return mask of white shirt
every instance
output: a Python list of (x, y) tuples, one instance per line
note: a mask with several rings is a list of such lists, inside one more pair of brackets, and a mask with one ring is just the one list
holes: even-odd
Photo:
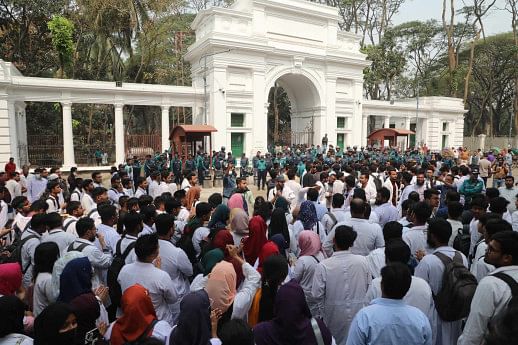
[(96, 205), (92, 198), (87, 192), (83, 193), (81, 200), (81, 204), (84, 210), (84, 213), (87, 214), (89, 213), (91, 209), (96, 208)]
[[(452, 259), (456, 251), (450, 247), (440, 247), (433, 250), (433, 253), (425, 256), (418, 265), (415, 270), (415, 276), (423, 279), (428, 282), (433, 293), (437, 295), (442, 285), (443, 274), (445, 268), (441, 260), (435, 255), (432, 254), (439, 251)], [(433, 312), (432, 333), (437, 334), (436, 345), (446, 345), (455, 344), (461, 332), (462, 320), (448, 322), (441, 320), (435, 308)], [(468, 262), (465, 256), (461, 253), (464, 265), (468, 268)]]
[(33, 339), (29, 337), (22, 334), (15, 333), (11, 333), (2, 338), (0, 338), (0, 345), (32, 345), (33, 343)]
[(177, 296), (174, 290), (172, 281), (167, 273), (155, 267), (153, 264), (138, 261), (124, 266), (120, 272), (118, 277), (118, 281), (121, 286), (122, 292), (135, 284), (140, 284), (149, 291), (149, 295), (155, 308), (158, 319), (168, 322), (171, 326), (173, 320), (173, 316), (169, 306), (177, 301)]
[(369, 268), (369, 270), (373, 278), (376, 278), (381, 276), (381, 269), (386, 266), (385, 247), (381, 247), (374, 250), (369, 253), (366, 257), (368, 262)]
[(53, 297), (51, 279), (53, 274), (45, 272), (43, 272), (38, 274), (34, 285), (33, 296), (33, 309), (34, 317), (36, 317), (49, 305), (54, 302)]
[(110, 226), (101, 223), (97, 227), (97, 232), (103, 234), (105, 241), (107, 247), (113, 255), (116, 251), (116, 245), (120, 238), (120, 236), (114, 228)]
[(470, 272), (476, 277), (478, 282), (479, 282), (486, 276), (490, 273), (495, 270), (494, 266), (489, 264), (484, 261), (487, 245), (482, 238), (475, 247), (476, 249), (474, 257), (470, 268)]
[(189, 217), (190, 213), (184, 206), (182, 206), (177, 217), (177, 220), (181, 221), (186, 223)]
[(78, 237), (76, 229), (76, 224), (78, 220), (78, 218), (73, 216), (68, 216), (63, 222), (63, 230), (75, 236), (76, 237)]
[(51, 195), (49, 195), (49, 196), (46, 200), (46, 202), (48, 206), (46, 213), (60, 212), (61, 211), (59, 201), (57, 198)]
[(161, 260), (161, 269), (169, 274), (178, 297), (182, 297), (189, 292), (189, 283), (188, 278), (192, 276), (193, 272), (193, 267), (186, 254), (183, 250), (175, 246), (169, 241), (160, 239), (159, 242), (160, 247), (159, 252)]
[(20, 196), (22, 195), (21, 191), (21, 187), (20, 183), (14, 180), (15, 179), (11, 179), (6, 182), (5, 187), (8, 189), (11, 196), (11, 199), (13, 199), (18, 196)]
[[(428, 318), (430, 320), (432, 320), (433, 311), (435, 307), (432, 294), (430, 287), (426, 281), (420, 278), (412, 276), (412, 279), (410, 287), (406, 295), (404, 296), (403, 301), (407, 304), (415, 307), (422, 311)], [(366, 306), (370, 304), (372, 300), (382, 297), (381, 283), (382, 277), (373, 279), (366, 296), (365, 303)]]
[(210, 233), (210, 229), (206, 227), (202, 226), (197, 228), (194, 232), (192, 239), (192, 243), (197, 256), (199, 256), (201, 252), (201, 243), (205, 237), (206, 239)]
[(294, 193), (295, 197), (294, 201), (292, 204), (293, 207), (297, 205), (301, 202), (299, 199), (299, 193), (302, 188), (302, 186), (297, 181), (293, 180), (287, 180), (285, 183), (285, 187), (288, 187)]
[(147, 194), (146, 190), (145, 190), (140, 187), (138, 187), (135, 193), (135, 197), (138, 198), (139, 198), (144, 195), (148, 195)]
[(329, 233), (332, 229), (338, 222), (342, 222), (346, 220), (347, 218), (347, 213), (344, 209), (340, 208), (334, 208), (330, 211), (336, 219), (336, 223), (328, 213), (327, 213), (322, 217), (322, 221), (321, 221), (323, 225), (326, 230), (326, 233)]
[(119, 199), (120, 197), (125, 195), (124, 192), (119, 192), (113, 187), (109, 189), (107, 193), (108, 195), (109, 200), (113, 203), (111, 204), (118, 205), (119, 203)]
[(311, 295), (315, 300), (317, 313), (313, 317), (322, 317), (336, 341), (338, 345), (345, 345), (347, 336), (351, 322), (358, 311), (362, 308), (371, 279), (366, 258), (360, 255), (353, 254), (349, 251), (340, 251), (335, 253), (329, 258), (324, 260), (318, 264), (315, 270)]
[(316, 268), (319, 263), (324, 260), (324, 256), (322, 252), (318, 252), (315, 256), (300, 256), (297, 260), (293, 271), (292, 278), (296, 280), (300, 285), (304, 291), (308, 305), (312, 314), (316, 312), (316, 303), (313, 298), (311, 294), (313, 283), (314, 276)]
[[(0, 202), (0, 228), (4, 228), (7, 223), (8, 219), (8, 205), (2, 199)], [(21, 230), (23, 230), (22, 228)]]
[(397, 221), (399, 218), (399, 213), (398, 209), (394, 206), (392, 204), (389, 199), (389, 201), (388, 202), (378, 206), (374, 207), (373, 210), (379, 217), (379, 224), (381, 228), (383, 228), (385, 224), (391, 221)]
[[(507, 283), (499, 278), (493, 277), (491, 274), (482, 279), (477, 287), (475, 294), (472, 301), (470, 313), (467, 319), (463, 332), (456, 345), (479, 345), (487, 331), (488, 324), (492, 318), (503, 310), (511, 298), (511, 291)], [(518, 281), (518, 266), (505, 266), (494, 270), (492, 274), (500, 272), (510, 275), (514, 280)]]
[(375, 201), (377, 195), (377, 191), (375, 185), (372, 183), (368, 183), (371, 181), (371, 177), (369, 177), (369, 181), (366, 186), (367, 187), (360, 187), (365, 190), (366, 198), (368, 202), (372, 205), (376, 202)]
[(149, 195), (154, 199), (159, 196), (161, 195), (159, 185), (157, 181), (155, 180), (153, 180), (149, 185)]
[(32, 283), (33, 272), (34, 264), (34, 256), (36, 247), (40, 244), (41, 239), (41, 235), (29, 228), (21, 234), (21, 238), (22, 240), (29, 236), (37, 236), (26, 241), (21, 250), (21, 262), (22, 274), (25, 269), (26, 271), (23, 276), (22, 282), (24, 287), (28, 288)]
[[(121, 256), (129, 245), (137, 240), (137, 237), (127, 234), (121, 239), (121, 247), (120, 245), (121, 251), (120, 250)], [(132, 248), (125, 260), (125, 264), (130, 264), (137, 261), (137, 260), (134, 248)]]
[(411, 254), (415, 254), (419, 250), (426, 251), (428, 247), (427, 242), (427, 234), (426, 236), (427, 229), (427, 225), (421, 225), (419, 226), (415, 226), (411, 228), (404, 228), (402, 238), (405, 243), (410, 247)]
[[(292, 205), (293, 201), (296, 199), (296, 195), (290, 188), (285, 185), (283, 188), (281, 195), (283, 197)], [(270, 190), (268, 194), (268, 201), (272, 202), (277, 193), (277, 191), (276, 187)]]
[(452, 219), (447, 219), (447, 220), (450, 224), (452, 227), (452, 234), (448, 242), (448, 244), (451, 248), (452, 247), (455, 239), (459, 232), (459, 229), (461, 232), (463, 228), (463, 224), (460, 221)]
[(372, 251), (377, 248), (384, 247), (385, 244), (381, 227), (377, 224), (371, 224), (368, 220), (356, 218), (353, 218), (336, 224), (328, 235), (323, 243), (323, 249), (328, 256), (331, 256), (333, 252), (333, 243), (336, 227), (343, 225), (351, 226), (357, 234), (357, 237), (353, 245), (350, 249), (351, 253), (366, 256)]
[(59, 228), (51, 230), (42, 236), (41, 241), (42, 243), (47, 242), (55, 242), (58, 246), (62, 257), (67, 251), (68, 246), (76, 240), (75, 236), (71, 234), (66, 232)]
[(81, 201), (83, 194), (79, 188), (75, 188), (72, 192), (70, 196), (70, 201), (74, 201), (81, 202)]
[(318, 221), (312, 228), (313, 229), (304, 229), (304, 227), (301, 221), (297, 220), (293, 225), (292, 229), (295, 240), (298, 245), (298, 238), (301, 231), (306, 230), (311, 230), (319, 234), (320, 239), (322, 243), (323, 243), (326, 238), (326, 231), (324, 227), (321, 222)]

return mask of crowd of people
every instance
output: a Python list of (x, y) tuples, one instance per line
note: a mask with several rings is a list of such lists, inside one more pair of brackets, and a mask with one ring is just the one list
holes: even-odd
[[(214, 152), (212, 163), (201, 151), (189, 162), (167, 154), (147, 158), (143, 165), (131, 159), (107, 173), (93, 172), (91, 178), (81, 179), (76, 168), (64, 179), (59, 168), (18, 169), (11, 160), (0, 177), (0, 345), (140, 344), (245, 345), (318, 345), (403, 344), (448, 345), (511, 344), (517, 335), (518, 311), (518, 192), (512, 172), (512, 154), (506, 151), (468, 154), (464, 149), (442, 151), (354, 148), (341, 149), (327, 146), (280, 148), (264, 155), (260, 151), (250, 160), (243, 155), (238, 165), (231, 153)], [(222, 190), (202, 199), (202, 184), (212, 169), (218, 171), (223, 181)], [(109, 177), (109, 187), (102, 182)]]

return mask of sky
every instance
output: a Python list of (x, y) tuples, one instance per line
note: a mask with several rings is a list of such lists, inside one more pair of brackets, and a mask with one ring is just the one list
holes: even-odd
[[(424, 20), (434, 19), (441, 20), (443, 0), (406, 0), (398, 14), (395, 16), (393, 21), (395, 25), (410, 21), (417, 20), (426, 21)], [(497, 0), (494, 6), (484, 21), (484, 27), (487, 35), (511, 31), (511, 15), (505, 8), (506, 0)], [(456, 0), (456, 8), (459, 9), (463, 7), (463, 3), (468, 4), (473, 2), (470, 0)], [(449, 7), (450, 0), (448, 0), (447, 3)]]

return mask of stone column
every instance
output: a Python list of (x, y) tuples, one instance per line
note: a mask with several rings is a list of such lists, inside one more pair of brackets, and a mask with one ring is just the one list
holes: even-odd
[(114, 118), (115, 136), (115, 154), (116, 160), (115, 165), (120, 164), (124, 162), (125, 154), (124, 130), (123, 114), (123, 110), (124, 104), (115, 104), (115, 114)]
[[(369, 136), (368, 129), (368, 121), (369, 115), (363, 114), (362, 120), (361, 137), (361, 146), (366, 147), (368, 142), (368, 134)], [(354, 127), (353, 130), (354, 132)]]
[(251, 134), (252, 138), (250, 147), (247, 144), (247, 155), (255, 155), (256, 151), (260, 151), (264, 154), (267, 147), (267, 130), (260, 130), (267, 127), (267, 113), (268, 105), (267, 96), (269, 89), (267, 90), (265, 70), (254, 70), (252, 76), (253, 102), (253, 113), (251, 127), (253, 129)]
[(483, 153), (485, 150), (485, 143), (486, 135), (484, 134), (480, 134), (478, 135), (479, 141), (479, 147)]
[(63, 130), (63, 169), (69, 169), (75, 165), (74, 145), (73, 138), (72, 115), (71, 109), (72, 107), (72, 102), (62, 102)]
[(410, 130), (411, 120), (411, 118), (410, 117), (406, 117), (405, 120), (405, 128), (406, 130)]
[(384, 119), (384, 128), (390, 128), (390, 116), (385, 116)]
[(170, 106), (168, 105), (163, 105), (161, 108), (162, 112), (161, 113), (161, 140), (162, 152), (169, 149), (170, 145), (169, 139), (170, 131), (169, 118), (169, 114)]
[(18, 151), (18, 133), (16, 123), (17, 112), (14, 102), (8, 101), (8, 110), (9, 118), (8, 116), (9, 133), (10, 157), (13, 157), (16, 164), (20, 166)]

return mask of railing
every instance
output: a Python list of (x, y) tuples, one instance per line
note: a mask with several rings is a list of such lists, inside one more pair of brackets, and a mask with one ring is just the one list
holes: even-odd
[(28, 143), (27, 148), (28, 160), (32, 166), (46, 166), (44, 167), (61, 166), (63, 163), (63, 142), (61, 136), (53, 135), (29, 135), (27, 139)]
[(149, 154), (152, 155), (156, 152), (161, 152), (161, 136), (157, 134), (141, 135), (137, 135), (133, 134), (125, 136), (125, 141), (126, 157), (131, 157), (136, 156), (142, 158)]

